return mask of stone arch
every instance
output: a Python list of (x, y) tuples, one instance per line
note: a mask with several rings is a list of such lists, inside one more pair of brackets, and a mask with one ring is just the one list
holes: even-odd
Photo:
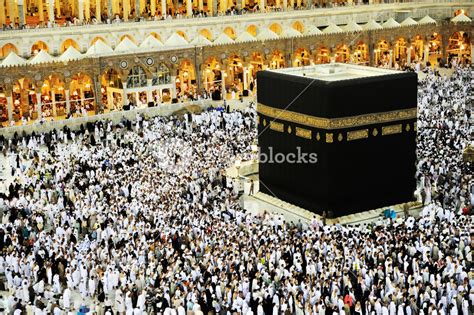
[(296, 50), (293, 55), (293, 65), (294, 67), (307, 66), (311, 64), (310, 51), (305, 48), (301, 47)]
[(19, 54), (19, 50), (18, 49), (14, 44), (10, 43), (7, 43), (3, 45), (0, 51), (0, 58), (4, 58), (7, 57), (10, 52), (13, 52), (17, 54), (17, 55)]
[(41, 51), (42, 50), (46, 51), (47, 53), (49, 50), (48, 46), (44, 41), (38, 40), (40, 41), (37, 41), (32, 45), (30, 53), (32, 54), (30, 55), (35, 55)]
[(127, 38), (137, 45), (138, 44), (136, 40), (132, 35), (128, 34), (124, 34), (122, 35), (121, 35), (118, 42), (116, 43), (118, 44), (124, 40), (126, 38)]
[(98, 40), (100, 40), (104, 43), (108, 45), (109, 45), (109, 43), (104, 37), (100, 36), (97, 36), (93, 38), (90, 43), (90, 46), (94, 45)]
[(62, 53), (68, 49), (71, 46), (78, 50), (80, 50), (79, 46), (75, 40), (69, 38), (62, 42), (62, 43), (60, 47), (60, 53)]
[(213, 37), (211, 32), (207, 29), (201, 29), (200, 31), (199, 29), (199, 34), (211, 41), (212, 41)]
[(12, 115), (14, 121), (18, 121), (22, 119), (22, 118), (34, 120), (38, 118), (37, 95), (36, 91), (37, 91), (36, 83), (34, 79), (27, 77), (21, 77), (14, 81), (12, 87), (13, 111)]
[(177, 34), (182, 37), (187, 41), (188, 41), (188, 37), (186, 33), (180, 30), (179, 30), (175, 32), (177, 33)]
[(222, 31), (231, 38), (234, 39), (238, 36), (237, 35), (234, 29), (235, 28), (229, 27), (227, 27)]
[(269, 29), (278, 35), (280, 35), (282, 32), (282, 28), (280, 24), (278, 23), (274, 23), (269, 26)]
[(248, 26), (247, 25), (246, 31), (251, 35), (255, 37), (257, 35), (257, 31), (258, 29), (256, 25), (252, 24)]
[(299, 21), (295, 21), (292, 25), (293, 28), (299, 32), (303, 34), (304, 32), (304, 27), (303, 23)]

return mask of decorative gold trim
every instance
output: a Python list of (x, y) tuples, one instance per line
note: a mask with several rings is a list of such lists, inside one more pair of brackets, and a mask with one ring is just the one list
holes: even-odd
[(338, 136), (338, 140), (340, 143), (343, 139), (343, 136), (340, 132)]
[(409, 132), (411, 128), (410, 129), (410, 124), (406, 124), (405, 129), (408, 133)]
[(374, 137), (378, 135), (378, 130), (375, 128), (374, 127), (372, 134)]
[(331, 130), (332, 129), (337, 129), (357, 127), (373, 124), (378, 124), (416, 118), (417, 116), (417, 109), (415, 108), (378, 113), (360, 115), (330, 119), (328, 118), (317, 117), (285, 110), (273, 108), (262, 104), (258, 103), (257, 112), (261, 114), (269, 117), (315, 128)]
[(263, 126), (266, 126), (267, 124), (267, 123), (266, 119), (263, 119)]
[(260, 122), (260, 115), (257, 115), (257, 123), (259, 126)]
[(287, 130), (290, 135), (292, 133), (292, 129), (291, 126), (288, 126)]
[(312, 131), (307, 129), (296, 127), (296, 136), (297, 136), (308, 139), (312, 139)]
[(319, 131), (316, 136), (317, 141), (319, 141), (321, 138)]
[(326, 136), (326, 143), (333, 143), (334, 139), (333, 138), (333, 133), (327, 133)]
[(383, 136), (387, 135), (398, 134), (402, 132), (402, 125), (400, 124), (396, 124), (398, 125), (383, 126), (382, 129), (382, 134)]
[(417, 131), (417, 122), (414, 122), (414, 131)]
[(270, 129), (275, 131), (282, 132), (284, 131), (284, 125), (281, 123), (273, 121), (270, 121)]
[[(359, 130), (351, 131), (347, 132), (347, 141), (351, 141), (361, 139), (368, 138), (368, 134), (369, 130), (367, 129), (363, 129)], [(375, 134), (376, 132), (376, 130), (378, 129), (374, 129)]]

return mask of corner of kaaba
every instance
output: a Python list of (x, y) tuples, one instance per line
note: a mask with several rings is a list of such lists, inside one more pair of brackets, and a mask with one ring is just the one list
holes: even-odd
[(308, 67), (266, 71), (259, 72), (257, 77), (258, 87), (257, 103), (260, 156), (259, 173), (262, 192), (275, 196), (280, 199), (318, 214), (325, 211), (333, 217), (337, 217), (412, 201), (415, 188), (417, 93), (417, 74), (362, 66), (333, 63)]

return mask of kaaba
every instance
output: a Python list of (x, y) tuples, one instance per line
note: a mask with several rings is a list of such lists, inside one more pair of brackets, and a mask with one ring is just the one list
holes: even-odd
[(282, 200), (319, 214), (324, 211), (336, 217), (413, 201), (415, 188), (417, 92), (417, 74), (355, 65), (333, 63), (331, 64), (257, 72), (258, 143), (260, 151), (259, 172), (260, 190)]

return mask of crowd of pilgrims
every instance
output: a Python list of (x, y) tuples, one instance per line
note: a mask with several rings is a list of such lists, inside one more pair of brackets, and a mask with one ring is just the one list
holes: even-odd
[(315, 218), (307, 223), (288, 223), (279, 215), (247, 212), (240, 206), (238, 193), (230, 179), (226, 179), (224, 171), (237, 158), (245, 160), (254, 157), (251, 149), (256, 137), (256, 114), (254, 104), (241, 111), (211, 110), (182, 117), (137, 117), (136, 121), (123, 121), (117, 125), (104, 121), (91, 124), (76, 131), (65, 129), (39, 135), (25, 136), (3, 141), (3, 151), (11, 167), (4, 169), (15, 178), (0, 200), (3, 214), (0, 230), (0, 272), (4, 277), (7, 294), (4, 301), (5, 314), (74, 314), (85, 304), (92, 314), (342, 314), (413, 315), (426, 314), (467, 315), (473, 313), (474, 293), (474, 275), (470, 243), (472, 239), (472, 216), (462, 212), (471, 208), (465, 182), (468, 178), (460, 157), (467, 134), (468, 113), (466, 101), (472, 73), (460, 69), (451, 77), (443, 78), (430, 74), (420, 84), (418, 194), (422, 195), (425, 206), (420, 216), (365, 226), (327, 225)]

